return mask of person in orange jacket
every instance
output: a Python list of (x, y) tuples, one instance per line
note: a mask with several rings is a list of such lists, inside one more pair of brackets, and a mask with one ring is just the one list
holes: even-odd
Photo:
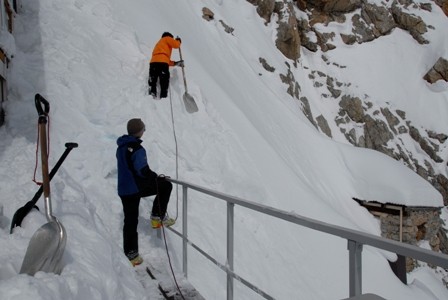
[(175, 40), (172, 34), (168, 32), (163, 32), (161, 39), (157, 43), (154, 48), (152, 53), (152, 57), (150, 61), (149, 73), (149, 77), (148, 82), (150, 89), (149, 93), (155, 98), (157, 95), (157, 81), (159, 80), (161, 90), (160, 93), (160, 98), (166, 98), (168, 91), (170, 77), (169, 66), (183, 66), (183, 61), (178, 61), (176, 62), (171, 60), (172, 48), (176, 49), (180, 48), (181, 44), (181, 39), (177, 36)]

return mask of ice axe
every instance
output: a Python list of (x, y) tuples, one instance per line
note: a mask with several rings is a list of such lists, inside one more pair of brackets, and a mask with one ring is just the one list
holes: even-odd
[[(183, 80), (185, 88), (185, 92), (183, 96), (183, 98), (184, 104), (188, 113), (193, 113), (198, 111), (198, 108), (194, 99), (188, 92), (184, 67), (183, 63), (181, 66), (182, 70)], [(180, 60), (183, 61), (181, 48), (179, 46), (179, 50)]]
[(48, 157), (46, 129), (47, 117), (50, 109), (49, 102), (40, 95), (36, 93), (35, 100), (35, 105), (39, 115), (39, 131), (41, 151), (43, 188), (46, 216), (48, 223), (44, 224), (35, 232), (30, 241), (21, 267), (20, 273), (25, 273), (33, 276), (37, 271), (52, 272), (59, 274), (62, 270), (61, 261), (65, 248), (67, 238), (65, 229), (56, 217), (52, 215), (52, 211), (50, 193), (50, 184), (48, 169)]
[[(43, 186), (40, 186), (34, 197), (23, 206), (16, 211), (12, 218), (10, 230), (10, 234), (12, 234), (14, 228), (21, 225), (23, 220), (34, 207), (36, 207), (35, 205), (41, 196), (43, 192)], [(70, 142), (65, 144), (66, 149), (65, 150), (49, 174), (49, 178), (50, 182), (54, 176), (65, 159), (73, 148), (77, 148), (79, 144)]]

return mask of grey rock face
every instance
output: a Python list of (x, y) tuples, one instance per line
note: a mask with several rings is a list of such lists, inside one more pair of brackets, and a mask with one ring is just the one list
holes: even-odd
[(443, 80), (448, 82), (448, 60), (445, 59), (441, 57), (437, 61), (433, 67), (428, 71), (424, 77), (424, 79), (430, 83), (434, 83), (438, 81), (439, 80)]

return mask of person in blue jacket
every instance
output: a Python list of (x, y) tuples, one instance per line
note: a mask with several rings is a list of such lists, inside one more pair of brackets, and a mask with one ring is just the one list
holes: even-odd
[(153, 203), (151, 215), (151, 223), (153, 228), (159, 228), (162, 226), (171, 226), (176, 222), (166, 214), (168, 204), (172, 189), (172, 183), (166, 180), (166, 176), (157, 174), (151, 170), (148, 164), (146, 151), (141, 144), (142, 142), (141, 138), (145, 131), (145, 125), (142, 120), (137, 117), (128, 121), (127, 126), (127, 130), (128, 134), (122, 136), (117, 139), (117, 143), (118, 147), (116, 152), (118, 176), (118, 194), (122, 202), (124, 215), (123, 236), (123, 248), (125, 254), (131, 262), (133, 266), (140, 264), (144, 261), (139, 254), (138, 243), (138, 234), (137, 230), (139, 213), (139, 205), (141, 197), (144, 197), (156, 195)]

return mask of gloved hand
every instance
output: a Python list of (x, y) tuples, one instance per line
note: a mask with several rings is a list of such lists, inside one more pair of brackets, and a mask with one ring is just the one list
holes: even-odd
[(180, 37), (178, 36), (177, 35), (176, 40), (179, 41), (181, 43), (182, 42)]
[(163, 181), (170, 178), (170, 176), (167, 176), (163, 174), (159, 174), (161, 175), (158, 175), (158, 179), (159, 181)]
[(184, 67), (184, 61), (182, 60), (178, 60), (180, 61), (176, 61), (174, 64), (175, 66)]

